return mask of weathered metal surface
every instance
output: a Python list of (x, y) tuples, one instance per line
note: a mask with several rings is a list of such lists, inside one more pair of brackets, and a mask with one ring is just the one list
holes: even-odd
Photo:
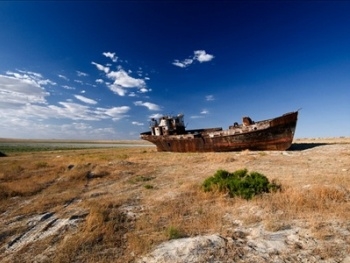
[[(183, 124), (183, 114), (176, 117), (171, 117), (165, 116), (159, 123), (155, 122), (150, 132), (141, 133), (141, 138), (155, 144), (158, 151), (181, 152), (207, 152), (238, 151), (247, 149), (252, 150), (286, 150), (291, 146), (296, 128), (298, 112), (292, 112), (273, 119), (255, 122), (248, 117), (243, 117), (243, 124), (235, 124), (226, 130), (219, 128), (215, 128), (191, 130), (185, 130)], [(169, 126), (160, 126), (162, 122), (167, 123), (174, 122)]]

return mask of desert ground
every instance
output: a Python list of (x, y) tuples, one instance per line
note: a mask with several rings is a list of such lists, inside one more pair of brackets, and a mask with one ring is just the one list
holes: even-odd
[[(209, 262), (350, 262), (350, 137), (339, 138), (297, 139), (288, 151), (249, 151), (218, 153), (179, 153), (157, 152), (155, 147), (149, 144), (126, 146), (78, 149), (72, 148), (34, 148), (25, 150), (16, 144), (13, 148), (0, 144), (0, 225), (0, 262)], [(220, 169), (232, 172), (242, 168), (261, 173), (271, 181), (277, 182), (282, 186), (280, 191), (259, 195), (250, 200), (230, 196), (218, 191), (204, 192), (202, 186), (204, 180)]]

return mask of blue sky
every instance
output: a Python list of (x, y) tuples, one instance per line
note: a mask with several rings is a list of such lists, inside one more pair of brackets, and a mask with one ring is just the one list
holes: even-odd
[(296, 134), (296, 138), (350, 136), (350, 1), (123, 1), (1, 1), (0, 9), (0, 137), (14, 138), (69, 139), (139, 139), (139, 133), (148, 130), (149, 119), (164, 114), (185, 114), (185, 121), (188, 129), (211, 127), (227, 127), (247, 115), (254, 120), (267, 119), (301, 108)]

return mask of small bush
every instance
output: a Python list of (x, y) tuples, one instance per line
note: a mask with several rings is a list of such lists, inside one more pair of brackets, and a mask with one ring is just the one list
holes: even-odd
[(180, 238), (185, 237), (184, 233), (178, 228), (177, 228), (173, 226), (169, 226), (171, 227), (167, 228), (167, 235), (169, 240), (173, 239), (177, 239)]
[(155, 177), (149, 176), (140, 176), (136, 178), (136, 181), (139, 181), (144, 182), (149, 181), (155, 179)]
[(247, 200), (259, 194), (266, 193), (279, 190), (282, 187), (274, 181), (271, 184), (267, 178), (267, 177), (257, 172), (253, 172), (249, 173), (247, 169), (243, 169), (230, 173), (224, 170), (219, 170), (212, 176), (208, 178), (203, 182), (202, 186), (205, 192), (212, 191), (227, 192), (230, 197), (238, 196)]
[(127, 181), (130, 183), (135, 184), (141, 182), (147, 182), (152, 180), (156, 178), (157, 177), (147, 176), (138, 176), (133, 178), (132, 178)]

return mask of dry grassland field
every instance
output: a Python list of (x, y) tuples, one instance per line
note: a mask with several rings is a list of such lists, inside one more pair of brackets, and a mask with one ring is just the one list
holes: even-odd
[[(154, 146), (138, 142), (118, 147), (68, 148), (33, 147), (25, 150), (18, 145), (11, 148), (0, 143), (0, 169), (0, 262), (341, 262), (350, 263), (350, 138), (331, 139), (297, 139), (289, 151), (250, 151), (219, 153), (179, 153), (157, 152)], [(205, 179), (213, 175), (219, 168), (231, 172), (241, 169), (259, 172), (282, 187), (279, 191), (258, 195), (249, 200), (230, 196), (226, 193), (217, 191), (204, 192), (202, 185)]]

